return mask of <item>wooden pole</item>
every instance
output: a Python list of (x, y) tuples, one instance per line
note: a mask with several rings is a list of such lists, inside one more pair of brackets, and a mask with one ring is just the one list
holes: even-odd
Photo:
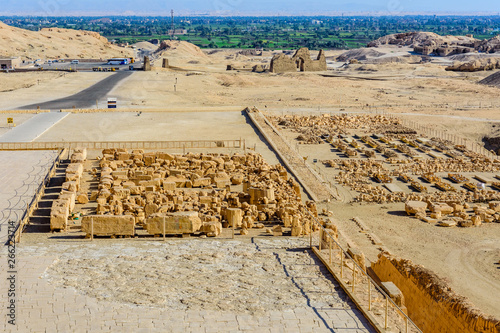
[(343, 274), (344, 258), (344, 254), (342, 249), (340, 249), (341, 255), (341, 273), (340, 271), (341, 278), (343, 278)]
[(388, 327), (388, 313), (389, 301), (388, 297), (390, 297), (386, 295), (386, 300), (385, 317), (385, 329), (389, 328)]
[(331, 238), (328, 238), (329, 250), (329, 262), (331, 266), (332, 263), (332, 245)]
[(371, 282), (369, 278), (368, 281), (368, 311), (371, 311)]
[(93, 218), (91, 218), (91, 241), (93, 241), (94, 237), (94, 227)]
[(164, 215), (163, 220), (163, 241), (166, 241), (166, 220)]
[(356, 291), (355, 290), (355, 284), (356, 270), (356, 266), (354, 262), (354, 259), (353, 262), (353, 269), (352, 284), (352, 292)]
[[(311, 221), (310, 224), (310, 248), (312, 248), (312, 225), (313, 221)], [(321, 239), (320, 241), (320, 251), (321, 249)]]

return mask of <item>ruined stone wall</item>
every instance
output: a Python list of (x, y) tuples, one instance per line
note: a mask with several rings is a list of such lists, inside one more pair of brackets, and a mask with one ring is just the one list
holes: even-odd
[(287, 56), (283, 54), (279, 54), (274, 56), (273, 55), (270, 66), (270, 72), (275, 73), (296, 72), (297, 68), (295, 63), (292, 59)]
[[(326, 58), (323, 50), (320, 50), (317, 60), (312, 60), (311, 57), (310, 52), (308, 48), (301, 48), (297, 50), (292, 59), (300, 71), (326, 71)], [(303, 65), (300, 65), (300, 62), (303, 62)]]
[(150, 58), (147, 56), (145, 56), (144, 59), (144, 63), (143, 70), (146, 71), (151, 71), (151, 65)]
[(276, 55), (272, 58), (270, 67), (270, 71), (274, 73), (295, 72), (298, 70), (303, 71), (327, 71), (326, 58), (323, 50), (320, 50), (317, 60), (312, 60), (311, 57), (310, 52), (308, 48), (299, 48), (295, 53), (293, 57), (291, 58), (283, 54)]
[(416, 323), (423, 332), (487, 332), (496, 333), (500, 332), (500, 322), (493, 318), (488, 318), (482, 313), (471, 306), (465, 298), (456, 294), (432, 272), (407, 260), (397, 259), (386, 253), (379, 255), (379, 260), (370, 266), (381, 281), (391, 281), (400, 289), (404, 296), (409, 317)]

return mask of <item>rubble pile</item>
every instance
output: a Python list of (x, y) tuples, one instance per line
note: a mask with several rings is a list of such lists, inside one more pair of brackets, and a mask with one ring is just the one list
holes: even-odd
[[(98, 190), (92, 192), (91, 199), (97, 202), (96, 213), (100, 216), (132, 216), (135, 224), (155, 235), (163, 233), (192, 233), (199, 232), (218, 237), (223, 227), (231, 227), (240, 228), (243, 235), (250, 228), (264, 228), (266, 224), (280, 222), (284, 228), (291, 228), (292, 236), (308, 234), (310, 229), (310, 217), (306, 209), (317, 215), (314, 203), (302, 204), (301, 199), (300, 187), (293, 179), (289, 179), (286, 171), (282, 165), (271, 166), (265, 162), (261, 155), (254, 153), (229, 155), (225, 154), (214, 154), (190, 153), (182, 155), (173, 155), (161, 152), (144, 152), (143, 150), (105, 149), (100, 164), (101, 172)], [(171, 230), (172, 225), (178, 226), (176, 230)]]
[(424, 222), (436, 224), (445, 227), (452, 227), (456, 226), (463, 227), (476, 227), (480, 226), (484, 223), (491, 223), (493, 222), (500, 223), (500, 201), (489, 201), (487, 206), (478, 205), (470, 206), (462, 201), (456, 201), (452, 200), (444, 201), (416, 201), (410, 200), (405, 203), (405, 210), (408, 215), (413, 215)]
[(82, 149), (76, 148), (70, 158), (71, 163), (68, 166), (66, 170), (65, 181), (62, 185), (62, 190), (59, 195), (58, 199), (54, 200), (52, 206), (50, 214), (50, 229), (53, 230), (63, 231), (67, 230), (68, 224), (68, 216), (73, 213), (76, 203), (87, 203), (88, 199), (87, 195), (79, 192), (84, 168), (83, 164), (87, 157), (87, 150), (84, 148)]
[(398, 119), (391, 118), (384, 115), (348, 115), (346, 114), (336, 115), (325, 114), (320, 116), (300, 116), (296, 115), (274, 116), (268, 116), (268, 119), (272, 122), (274, 126), (279, 126), (286, 129), (290, 129), (302, 135), (299, 140), (309, 143), (322, 143), (321, 137), (335, 137), (347, 134), (349, 130), (359, 130), (365, 133), (376, 133), (393, 135), (400, 134), (416, 134), (413, 130), (404, 127)]

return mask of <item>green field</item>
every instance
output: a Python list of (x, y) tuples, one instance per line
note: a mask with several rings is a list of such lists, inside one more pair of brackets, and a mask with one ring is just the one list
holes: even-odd
[[(500, 16), (406, 16), (374, 17), (366, 16), (334, 17), (210, 17), (175, 17), (175, 29), (181, 29), (187, 33), (175, 36), (177, 39), (187, 41), (203, 48), (252, 48), (261, 47), (265, 49), (295, 49), (301, 47), (308, 47), (312, 49), (345, 49), (362, 47), (371, 41), (388, 34), (412, 31), (428, 31), (443, 35), (461, 35), (472, 34), (479, 39), (488, 39), (500, 33)], [(171, 21), (169, 17), (121, 17), (106, 17), (106, 23), (102, 22), (102, 17), (60, 17), (56, 18), (18, 17), (0, 17), (1, 21), (14, 26), (34, 30), (47, 27), (55, 27), (95, 31), (116, 42), (133, 44), (140, 41), (161, 40), (170, 39)]]

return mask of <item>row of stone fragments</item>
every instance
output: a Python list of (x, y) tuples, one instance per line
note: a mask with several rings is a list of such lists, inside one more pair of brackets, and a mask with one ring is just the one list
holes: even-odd
[[(415, 217), (425, 222), (434, 224), (445, 227), (451, 227), (455, 226), (464, 227), (480, 226), (484, 223), (491, 223), (493, 222), (500, 223), (500, 201), (489, 201), (488, 206), (476, 205), (471, 207), (466, 203), (454, 202), (440, 203), (436, 203), (420, 201), (409, 201), (405, 203), (405, 209), (408, 215), (415, 215)], [(468, 212), (469, 208), (472, 208), (472, 212)]]
[(151, 235), (205, 233), (209, 236), (218, 236), (224, 227), (240, 228), (243, 234), (250, 228), (264, 228), (265, 223), (281, 221), (284, 227), (292, 228), (292, 235), (307, 234), (311, 228), (308, 210), (317, 217), (316, 205), (312, 203), (302, 204), (301, 199), (300, 187), (293, 179), (289, 179), (286, 170), (280, 165), (271, 166), (265, 162), (261, 155), (255, 153), (239, 154), (193, 154), (175, 155), (159, 152), (146, 153), (142, 150), (106, 149), (100, 162), (101, 169), (98, 190), (91, 193), (90, 201), (97, 201), (96, 215), (84, 217), (82, 221), (82, 230), (88, 234), (111, 236), (115, 235), (132, 236), (136, 227), (142, 227)]

